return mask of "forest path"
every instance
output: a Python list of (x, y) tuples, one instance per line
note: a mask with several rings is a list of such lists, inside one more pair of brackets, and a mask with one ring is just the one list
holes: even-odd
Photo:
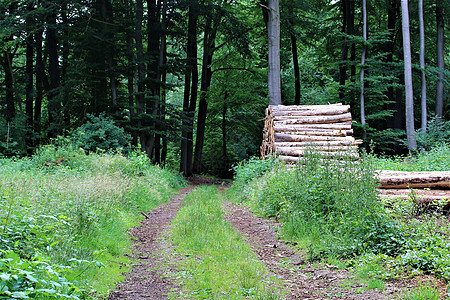
[(176, 283), (167, 278), (166, 274), (173, 271), (168, 256), (172, 253), (169, 245), (163, 235), (167, 234), (170, 228), (170, 224), (177, 214), (182, 205), (184, 197), (196, 187), (195, 183), (186, 187), (181, 189), (168, 203), (160, 205), (155, 209), (148, 213), (146, 218), (140, 225), (135, 227), (130, 230), (130, 234), (134, 242), (133, 250), (131, 255), (136, 262), (129, 273), (125, 274), (126, 278), (125, 281), (118, 284), (115, 290), (110, 293), (108, 299), (167, 299), (167, 294), (179, 288)]
[(268, 271), (276, 277), (281, 279), (283, 288), (287, 292), (286, 299), (320, 300), (325, 299), (363, 299), (367, 300), (384, 299), (395, 299), (399, 292), (410, 287), (407, 282), (386, 282), (383, 291), (376, 289), (367, 289), (367, 284), (362, 283), (355, 279), (355, 275), (344, 269), (340, 270), (335, 266), (326, 263), (316, 264), (305, 261), (305, 255), (279, 239), (276, 231), (281, 227), (277, 221), (256, 217), (247, 207), (226, 201), (223, 205), (226, 220), (245, 237), (252, 250), (265, 265)]
[[(253, 251), (264, 264), (271, 274), (280, 279), (286, 292), (286, 299), (366, 299), (394, 299), (396, 294), (406, 287), (402, 284), (386, 282), (384, 292), (376, 289), (366, 289), (365, 285), (354, 279), (354, 275), (346, 270), (339, 270), (334, 266), (326, 264), (312, 264), (305, 261), (305, 257), (291, 246), (279, 240), (277, 232), (280, 225), (276, 221), (256, 217), (247, 207), (226, 201), (223, 205), (225, 219), (244, 236)], [(111, 292), (108, 299), (166, 299), (171, 295), (179, 294), (180, 288), (170, 275), (177, 272), (175, 265), (178, 258), (173, 253), (167, 234), (170, 234), (170, 224), (177, 214), (182, 205), (184, 197), (192, 191), (197, 186), (207, 184), (219, 184), (204, 178), (194, 178), (188, 187), (182, 189), (168, 203), (161, 205), (147, 214), (147, 218), (140, 225), (130, 230), (130, 234), (134, 241), (134, 247), (131, 255), (136, 262), (130, 272), (125, 274), (126, 278), (124, 282), (118, 284), (115, 290)], [(224, 190), (222, 185), (219, 190)]]

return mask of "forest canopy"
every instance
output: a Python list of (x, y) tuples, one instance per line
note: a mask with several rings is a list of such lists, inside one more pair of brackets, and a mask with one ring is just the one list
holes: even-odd
[[(280, 98), (283, 105), (342, 103), (351, 105), (356, 138), (364, 138), (364, 146), (379, 153), (400, 154), (409, 151), (406, 139), (407, 119), (417, 133), (418, 148), (427, 150), (434, 143), (450, 138), (445, 132), (449, 121), (449, 72), (444, 69), (450, 62), (448, 39), (450, 1), (396, 0), (371, 1), (333, 0), (281, 0), (274, 9), (274, 0), (266, 1), (130, 0), (71, 0), (9, 0), (0, 2), (0, 155), (5, 156), (25, 156), (58, 137), (64, 136), (77, 142), (86, 139), (91, 151), (104, 145), (115, 145), (106, 151), (123, 151), (130, 148), (139, 148), (155, 163), (177, 168), (186, 175), (207, 173), (228, 177), (233, 164), (258, 154), (265, 109), (269, 103), (270, 71), (269, 54), (274, 36), (279, 39)], [(405, 7), (408, 11), (412, 83), (405, 82), (405, 13)], [(104, 139), (114, 139), (122, 143), (105, 143)], [(279, 21), (270, 15), (278, 9)], [(278, 21), (280, 30), (272, 30)]]

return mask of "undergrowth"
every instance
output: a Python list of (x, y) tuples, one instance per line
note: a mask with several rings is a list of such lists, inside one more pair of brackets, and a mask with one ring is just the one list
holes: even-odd
[(179, 262), (177, 276), (180, 280), (183, 288), (180, 294), (192, 299), (279, 299), (276, 295), (269, 291), (267, 287), (273, 284), (268, 277), (263, 265), (257, 258), (240, 234), (223, 219), (223, 211), (221, 205), (223, 200), (215, 187), (198, 187), (186, 197), (182, 208), (173, 222), (172, 237), (177, 252), (185, 258)]
[(174, 174), (158, 167), (152, 166), (145, 155), (138, 152), (131, 153), (128, 158), (118, 154), (93, 154), (87, 155), (81, 150), (53, 145), (48, 145), (39, 149), (31, 159), (9, 160), (4, 159), (0, 161), (0, 252), (0, 297), (44, 299), (83, 299), (94, 295), (98, 297), (105, 296), (118, 280), (128, 262), (121, 256), (129, 250), (130, 242), (125, 230), (138, 223), (140, 218), (140, 212), (149, 210), (170, 198), (177, 187), (181, 186), (182, 180)]
[[(445, 280), (450, 280), (450, 241), (448, 220), (441, 215), (433, 215), (428, 223), (414, 218), (409, 212), (414, 211), (414, 207), (403, 209), (403, 217), (384, 206), (383, 202), (378, 199), (376, 190), (377, 184), (374, 174), (375, 168), (380, 168), (380, 160), (369, 156), (363, 156), (358, 164), (338, 164), (320, 160), (312, 154), (300, 165), (293, 167), (276, 167), (262, 175), (255, 176), (247, 185), (236, 184), (230, 193), (238, 202), (246, 201), (259, 215), (278, 219), (282, 224), (281, 234), (283, 238), (305, 249), (310, 260), (336, 258), (347, 259), (347, 263), (371, 278), (386, 279), (413, 276), (420, 274), (433, 274)], [(238, 180), (239, 172), (246, 173), (246, 168), (252, 169), (251, 163), (239, 166), (236, 177)], [(418, 159), (416, 167), (424, 163), (421, 159), (431, 160), (432, 154), (423, 154)], [(448, 145), (433, 150), (448, 155)], [(441, 219), (445, 220), (439, 227), (434, 224)], [(438, 161), (441, 166), (449, 162), (448, 158), (446, 162)]]

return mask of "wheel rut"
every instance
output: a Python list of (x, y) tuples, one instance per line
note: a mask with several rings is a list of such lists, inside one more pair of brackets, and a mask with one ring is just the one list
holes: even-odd
[(108, 299), (112, 300), (119, 299), (167, 299), (169, 293), (176, 291), (180, 288), (174, 281), (168, 278), (167, 274), (173, 271), (173, 267), (169, 258), (171, 254), (171, 247), (163, 237), (167, 234), (170, 228), (170, 224), (175, 217), (183, 202), (184, 197), (197, 186), (192, 184), (190, 186), (183, 188), (167, 203), (159, 206), (150, 212), (145, 214), (146, 218), (140, 225), (131, 229), (129, 233), (134, 241), (133, 249), (131, 255), (135, 263), (129, 273), (125, 274), (126, 278), (125, 281), (118, 284), (115, 290), (110, 293)]

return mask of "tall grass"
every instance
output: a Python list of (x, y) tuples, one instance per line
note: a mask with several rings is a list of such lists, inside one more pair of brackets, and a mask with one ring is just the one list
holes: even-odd
[(251, 251), (247, 243), (243, 240), (241, 235), (222, 218), (224, 213), (221, 207), (223, 200), (214, 187), (199, 187), (186, 197), (183, 207), (173, 222), (173, 231), (172, 238), (178, 253), (185, 257), (179, 264), (179, 275), (182, 279), (183, 295), (193, 299), (246, 299), (250, 298), (265, 299), (277, 299), (276, 295), (271, 293), (266, 287), (271, 285), (272, 279), (268, 277), (263, 265)]
[(376, 182), (373, 175), (373, 164), (369, 161), (362, 160), (359, 164), (337, 164), (330, 161), (323, 161), (312, 154), (304, 163), (293, 168), (275, 168), (250, 184), (243, 193), (256, 211), (264, 216), (279, 218), (283, 224), (282, 233), (286, 239), (293, 239), (307, 247), (311, 260), (326, 255), (331, 255), (341, 257), (346, 257), (366, 251), (371, 251), (375, 253), (396, 253), (402, 241), (402, 232), (394, 221), (386, 217), (376, 196)]
[[(30, 259), (38, 252), (48, 258), (50, 263), (68, 266), (73, 269), (77, 282), (85, 282), (85, 286), (91, 286), (96, 290), (98, 295), (105, 295), (120, 278), (121, 266), (126, 265), (126, 261), (119, 257), (130, 249), (130, 241), (125, 230), (138, 223), (141, 211), (147, 211), (168, 200), (177, 188), (181, 186), (182, 180), (172, 173), (152, 165), (144, 154), (134, 153), (129, 158), (119, 155), (97, 154), (85, 155), (82, 151), (50, 145), (42, 148), (30, 159), (0, 161), (0, 192), (2, 205), (0, 209), (0, 233), (2, 237), (1, 249), (19, 254), (22, 259)], [(26, 231), (33, 226), (41, 229), (40, 241), (34, 242), (32, 232)], [(14, 232), (24, 232), (23, 237), (14, 236)], [(30, 256), (22, 255), (28, 251)]]

